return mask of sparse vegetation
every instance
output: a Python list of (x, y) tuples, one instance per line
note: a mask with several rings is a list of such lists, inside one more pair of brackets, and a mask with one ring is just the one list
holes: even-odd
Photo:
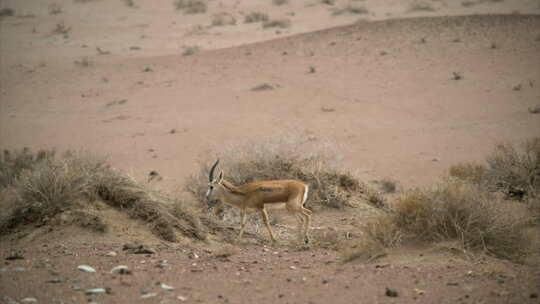
[(49, 14), (54, 15), (55, 15), (59, 14), (63, 12), (62, 6), (59, 4), (55, 3), (51, 3), (49, 6)]
[(449, 170), (449, 174), (451, 177), (479, 185), (482, 184), (485, 179), (487, 170), (485, 166), (471, 162), (467, 162), (465, 163), (461, 163), (451, 166)]
[(518, 260), (526, 254), (528, 241), (523, 233), (524, 228), (530, 223), (530, 219), (524, 214), (520, 215), (519, 206), (496, 199), (480, 187), (459, 181), (450, 179), (443, 182), (431, 190), (413, 190), (400, 197), (393, 207), (393, 220), (404, 233), (408, 233), (427, 241), (459, 240), (464, 249), (482, 250), (489, 254), (499, 257)]
[(270, 84), (266, 83), (262, 83), (252, 88), (251, 91), (260, 91), (273, 90), (274, 88), (274, 86)]
[(135, 6), (135, 2), (132, 0), (123, 0), (124, 4), (128, 7), (134, 8)]
[(269, 18), (267, 14), (259, 12), (252, 12), (245, 16), (244, 23), (248, 23), (265, 22), (269, 20)]
[(71, 29), (71, 27), (70, 26), (66, 26), (64, 22), (60, 22), (58, 23), (57, 23), (53, 31), (52, 30), (53, 34), (60, 34), (66, 36), (67, 36)]
[(286, 19), (276, 19), (272, 20), (269, 20), (263, 23), (262, 27), (265, 28), (276, 28), (274, 27), (281, 28), (286, 28), (290, 27), (290, 20)]
[(431, 12), (435, 11), (435, 10), (431, 4), (423, 2), (416, 2), (412, 4), (409, 10), (411, 12), (423, 11), (424, 12)]
[(92, 63), (87, 57), (84, 57), (80, 59), (74, 61), (74, 64), (81, 67), (89, 67), (93, 64)]
[(275, 5), (279, 6), (283, 5), (288, 4), (289, 1), (287, 0), (272, 0), (272, 3)]
[(455, 80), (459, 80), (463, 79), (463, 75), (461, 73), (457, 72), (452, 72), (452, 79)]
[(340, 15), (348, 13), (349, 14), (369, 14), (369, 10), (363, 6), (358, 6), (348, 5), (344, 7), (339, 9), (334, 9), (333, 11), (333, 15)]
[(182, 52), (182, 56), (189, 56), (193, 55), (199, 51), (199, 47), (195, 46), (184, 46), (184, 51)]
[(236, 18), (232, 15), (229, 13), (223, 12), (213, 16), (212, 23), (213, 26), (215, 26), (236, 25)]
[(462, 1), (461, 4), (463, 7), (471, 7), (477, 4), (477, 2), (473, 1)]
[[(130, 217), (146, 222), (157, 236), (168, 241), (177, 240), (176, 231), (180, 231), (185, 236), (203, 239), (207, 236), (200, 218), (197, 212), (182, 201), (172, 199), (142, 186), (129, 177), (110, 167), (104, 161), (85, 154), (69, 152), (58, 158), (53, 151), (40, 151), (34, 154), (26, 150), (12, 152), (6, 151), (0, 163), (0, 191), (11, 194), (1, 196), (0, 229), (1, 234), (6, 234), (14, 231), (19, 227), (29, 224), (36, 225), (53, 225), (66, 222), (65, 218), (72, 218), (66, 223), (77, 223), (81, 226), (100, 231), (106, 231), (106, 223), (99, 215), (97, 204), (104, 204), (127, 213)], [(212, 223), (209, 219), (204, 219), (207, 228)]]
[(496, 146), (495, 150), (487, 159), (488, 167), (486, 175), (488, 182), (491, 187), (503, 192), (508, 197), (518, 199), (522, 199), (526, 196), (538, 196), (540, 191), (540, 137), (536, 137), (525, 142), (519, 149), (510, 144), (500, 144)]
[(207, 10), (207, 6), (206, 2), (199, 0), (178, 0), (174, 2), (174, 4), (177, 10), (182, 10), (186, 14), (201, 14), (206, 12)]
[(0, 9), (0, 18), (4, 17), (13, 16), (15, 15), (15, 10), (11, 8), (4, 8)]
[(392, 193), (396, 192), (397, 188), (397, 183), (395, 180), (387, 178), (383, 178), (385, 179), (380, 180), (379, 184), (383, 192), (388, 193)]

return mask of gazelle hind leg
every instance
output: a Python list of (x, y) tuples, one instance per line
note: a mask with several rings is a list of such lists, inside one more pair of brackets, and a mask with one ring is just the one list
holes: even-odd
[(276, 242), (274, 235), (269, 223), (268, 215), (265, 209), (264, 208), (260, 210), (261, 216), (266, 227), (272, 240), (272, 242)]
[(302, 241), (303, 239), (303, 233), (305, 222), (304, 216), (299, 213), (295, 213), (295, 216), (298, 221), (298, 237), (299, 241)]
[(311, 222), (311, 217), (312, 211), (303, 207), (302, 206), (301, 213), (304, 217), (305, 221), (304, 222), (304, 241), (307, 243), (311, 242), (310, 241), (309, 236), (308, 234)]

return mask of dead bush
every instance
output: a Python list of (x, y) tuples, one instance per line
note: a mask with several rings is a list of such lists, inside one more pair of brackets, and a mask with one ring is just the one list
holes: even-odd
[(373, 240), (385, 247), (394, 247), (400, 244), (402, 240), (402, 233), (393, 217), (387, 214), (382, 214), (372, 219), (367, 221), (363, 230), (367, 234), (368, 239)]
[(215, 14), (212, 19), (212, 25), (215, 26), (235, 25), (236, 25), (236, 18), (232, 15), (229, 13), (224, 12), (216, 14)]
[(449, 170), (449, 176), (472, 183), (479, 184), (483, 183), (485, 181), (486, 173), (486, 168), (484, 165), (478, 164), (471, 162), (467, 162), (465, 163), (461, 163), (451, 166)]
[(267, 14), (259, 12), (252, 12), (245, 16), (244, 23), (248, 23), (265, 22), (269, 20), (269, 18)]
[(175, 6), (177, 10), (183, 10), (185, 14), (198, 14), (205, 13), (207, 10), (207, 5), (205, 1), (197, 0), (178, 0), (174, 2), (174, 6)]
[[(336, 165), (336, 154), (323, 144), (302, 140), (295, 136), (273, 139), (251, 143), (234, 148), (220, 150), (220, 167), (223, 171), (225, 178), (236, 185), (263, 180), (292, 179), (300, 180), (308, 184), (310, 188), (307, 206), (316, 207), (343, 208), (347, 206), (356, 206), (360, 201), (364, 201), (369, 188), (350, 173), (338, 169)], [(191, 176), (186, 183), (186, 190), (194, 195), (199, 201), (204, 202), (204, 194), (207, 189), (209, 168), (215, 161), (215, 156), (211, 159), (201, 159), (199, 172)]]
[[(92, 201), (101, 201), (110, 206), (127, 213), (130, 217), (146, 222), (155, 234), (166, 241), (177, 241), (176, 231), (181, 232), (184, 236), (200, 239), (206, 239), (205, 227), (201, 223), (201, 216), (193, 209), (161, 193), (148, 189), (122, 173), (107, 165), (105, 161), (86, 154), (69, 152), (58, 158), (53, 152), (41, 151), (34, 155), (28, 150), (15, 153), (5, 152), (1, 165), (1, 174), (4, 191), (12, 193), (1, 197), (0, 204), (2, 211), (0, 219), (0, 230), (2, 234), (12, 232), (15, 228), (29, 224), (50, 224), (66, 222), (54, 220), (66, 214), (84, 214)], [(92, 213), (92, 216), (87, 216), (85, 221), (77, 221), (81, 226), (100, 231), (105, 230), (105, 225), (98, 213)]]
[(290, 20), (286, 19), (276, 19), (272, 20), (269, 20), (264, 22), (262, 26), (264, 29), (269, 28), (276, 28), (274, 27), (281, 28), (286, 28), (290, 27), (291, 23)]
[(528, 195), (532, 196), (537, 195), (540, 190), (540, 137), (535, 137), (525, 142), (519, 149), (510, 144), (500, 144), (496, 146), (495, 150), (487, 159), (488, 167), (486, 175), (488, 182), (491, 187), (503, 192), (509, 197), (521, 200)]
[(459, 240), (464, 249), (482, 250), (487, 253), (498, 257), (518, 260), (526, 254), (528, 241), (523, 233), (524, 229), (531, 221), (526, 215), (518, 216), (520, 206), (508, 203), (496, 198), (479, 186), (453, 179), (449, 179), (429, 190), (415, 190), (405, 193), (394, 203), (392, 216), (393, 220), (402, 231), (420, 239), (428, 241)]

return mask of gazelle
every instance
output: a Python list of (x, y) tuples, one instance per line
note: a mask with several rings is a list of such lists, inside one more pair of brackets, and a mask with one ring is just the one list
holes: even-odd
[(268, 215), (265, 209), (265, 205), (270, 204), (280, 204), (284, 203), (288, 212), (296, 215), (302, 225), (304, 242), (309, 243), (308, 232), (311, 220), (312, 211), (304, 207), (308, 193), (308, 186), (302, 182), (295, 180), (280, 180), (253, 182), (237, 186), (223, 179), (223, 171), (220, 171), (219, 175), (216, 179), (215, 172), (219, 162), (219, 158), (210, 169), (209, 176), (209, 187), (206, 193), (206, 197), (210, 209), (219, 202), (225, 203), (241, 209), (241, 225), (237, 240), (241, 239), (246, 223), (246, 215), (247, 209), (256, 209), (260, 214), (273, 242), (277, 242), (269, 223)]

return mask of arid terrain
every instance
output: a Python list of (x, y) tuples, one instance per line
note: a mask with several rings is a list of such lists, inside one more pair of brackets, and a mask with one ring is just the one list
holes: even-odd
[[(147, 186), (177, 195), (200, 169), (200, 161), (208, 161), (235, 147), (280, 138), (295, 139), (299, 145), (331, 146), (340, 167), (368, 183), (389, 179), (397, 183), (397, 193), (384, 195), (389, 203), (407, 189), (434, 185), (456, 162), (483, 162), (495, 145), (504, 142), (518, 145), (540, 133), (540, 4), (537, 0), (407, 1), (385, 0), (288, 1), (208, 0), (200, 8), (187, 1), (114, 1), (98, 0), (18, 1), (0, 0), (0, 149), (29, 149), (82, 150), (107, 157), (110, 164), (145, 184), (151, 171), (157, 172), (161, 178)], [(372, 215), (371, 207), (316, 211), (313, 216), (314, 247), (297, 246), (289, 237), (295, 230), (294, 219), (270, 212), (276, 232), (286, 240), (277, 244), (268, 243), (265, 229), (256, 221), (250, 222), (243, 240), (233, 245), (217, 238), (201, 241), (184, 238), (174, 243), (157, 239), (144, 224), (112, 209), (105, 212), (109, 229), (105, 235), (70, 226), (31, 225), (14, 234), (0, 236), (0, 303), (329, 303), (540, 303), (540, 260), (537, 253), (521, 263), (461, 250), (451, 243), (411, 242), (377, 255), (344, 263), (348, 255), (332, 244), (333, 237), (343, 243), (363, 238), (356, 227)], [(154, 253), (133, 254), (121, 247), (130, 243), (149, 245)], [(129, 273), (110, 272), (117, 265), (129, 266)], [(104, 294), (86, 295), (91, 288), (105, 288)], [(88, 273), (76, 268), (80, 265), (90, 265), (96, 272)]]

